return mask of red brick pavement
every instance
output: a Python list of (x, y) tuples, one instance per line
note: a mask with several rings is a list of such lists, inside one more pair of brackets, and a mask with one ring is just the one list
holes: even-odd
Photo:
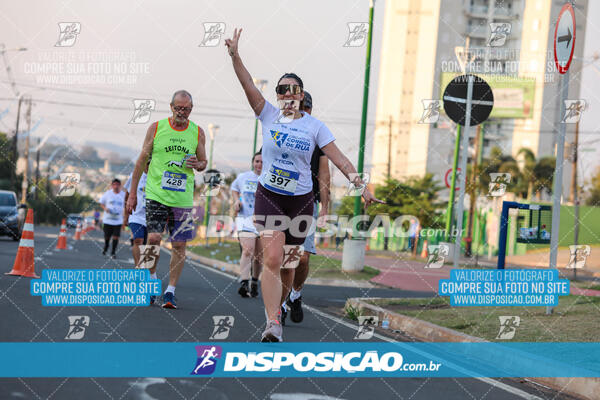
[[(370, 280), (371, 282), (390, 287), (411, 291), (430, 292), (437, 293), (438, 289), (438, 283), (440, 279), (448, 279), (450, 275), (451, 266), (445, 265), (441, 268), (437, 269), (425, 268), (425, 262), (407, 259), (405, 255), (401, 254), (396, 258), (381, 256), (365, 255), (365, 264), (379, 270), (380, 274)], [(570, 293), (574, 295), (596, 296), (600, 296), (600, 290), (582, 289), (571, 286)], [(342, 252), (328, 249), (319, 249), (317, 254), (336, 259), (341, 260), (342, 256)]]

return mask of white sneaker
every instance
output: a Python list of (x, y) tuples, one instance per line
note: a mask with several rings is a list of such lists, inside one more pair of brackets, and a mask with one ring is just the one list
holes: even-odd
[(263, 332), (261, 342), (282, 342), (282, 327), (279, 321), (274, 320), (270, 320), (267, 324), (265, 331)]

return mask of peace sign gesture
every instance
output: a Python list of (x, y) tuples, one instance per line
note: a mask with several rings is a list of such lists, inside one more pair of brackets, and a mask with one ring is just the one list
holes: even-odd
[(225, 44), (228, 48), (229, 55), (232, 57), (238, 54), (238, 43), (242, 32), (242, 28), (237, 29), (236, 27), (233, 34), (233, 38), (225, 40)]

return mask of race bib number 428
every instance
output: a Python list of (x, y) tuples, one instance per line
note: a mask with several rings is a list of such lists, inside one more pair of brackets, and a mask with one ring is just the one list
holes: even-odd
[(294, 195), (298, 181), (299, 173), (295, 171), (291, 171), (280, 168), (274, 167), (272, 166), (268, 172), (266, 176), (265, 186), (270, 189), (278, 193), (289, 195)]
[(164, 171), (161, 182), (161, 188), (167, 190), (185, 192), (186, 188), (186, 182), (187, 178), (186, 174), (181, 173), (177, 173), (166, 171)]

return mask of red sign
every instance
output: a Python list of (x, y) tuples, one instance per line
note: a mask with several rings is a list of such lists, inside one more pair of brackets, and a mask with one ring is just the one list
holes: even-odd
[[(451, 180), (449, 180), (450, 174), (451, 174), (453, 169), (451, 167), (446, 173), (444, 178), (446, 187), (450, 189), (451, 187)], [(461, 169), (459, 168), (457, 168), (457, 176), (459, 176)], [(455, 191), (460, 190), (460, 188), (455, 185)]]
[(560, 74), (566, 73), (570, 66), (573, 57), (576, 32), (575, 17), (573, 8), (570, 2), (563, 5), (563, 6), (559, 14), (555, 28), (554, 37), (554, 54), (555, 64)]

